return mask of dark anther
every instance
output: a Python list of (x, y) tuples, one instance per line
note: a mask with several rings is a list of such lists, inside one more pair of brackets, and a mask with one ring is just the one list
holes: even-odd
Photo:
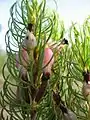
[(61, 43), (64, 44), (68, 44), (68, 40), (64, 38)]
[(34, 25), (30, 23), (29, 23), (27, 27), (27, 29), (31, 32), (32, 31), (33, 33), (34, 29)]
[(90, 72), (89, 71), (85, 72), (84, 70), (83, 74), (84, 78), (84, 82), (85, 80), (87, 84), (89, 80), (90, 82)]
[(68, 44), (68, 40), (64, 38), (63, 40), (64, 44)]
[(46, 81), (45, 80), (47, 81), (50, 77), (50, 73), (48, 71), (47, 73), (43, 73), (42, 77), (42, 81)]
[(26, 40), (28, 40), (28, 38), (30, 37), (26, 36)]

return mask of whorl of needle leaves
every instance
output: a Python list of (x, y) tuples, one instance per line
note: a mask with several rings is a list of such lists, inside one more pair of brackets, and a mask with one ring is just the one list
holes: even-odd
[[(60, 55), (56, 56), (57, 60), (56, 58), (53, 68), (52, 72), (53, 71), (52, 75), (48, 81), (47, 83), (47, 87), (43, 96), (38, 104), (34, 101), (34, 102), (29, 104), (22, 100), (21, 103), (17, 102), (15, 91), (16, 91), (17, 86), (23, 87), (22, 83), (23, 85), (21, 78), (20, 80), (19, 72), (15, 66), (15, 55), (19, 50), (19, 54), (22, 46), (22, 41), (23, 41), (27, 30), (27, 26), (31, 19), (31, 22), (35, 23), (35, 27), (34, 34), (37, 40), (39, 57), (38, 58), (38, 67), (37, 81), (35, 85), (33, 83), (33, 62), (30, 63), (28, 74), (29, 81), (27, 82), (27, 86), (31, 86), (31, 85), (36, 88), (38, 88), (41, 84), (40, 77), (41, 79), (41, 71), (43, 56), (44, 47), (42, 47), (42, 42), (46, 44), (47, 42), (50, 38), (57, 41), (57, 42), (62, 38), (64, 37), (65, 31), (63, 22), (59, 20), (58, 14), (53, 10), (49, 10), (46, 5), (47, 1), (43, 0), (39, 3), (38, 4), (38, 0), (20, 0), (20, 2), (18, 2), (14, 3), (10, 10), (10, 16), (11, 16), (8, 22), (8, 25), (9, 29), (6, 34), (5, 38), (7, 55), (8, 57), (5, 65), (4, 65), (2, 73), (5, 81), (3, 87), (3, 91), (0, 92), (0, 102), (2, 109), (0, 118), (3, 119), (5, 110), (7, 113), (7, 120), (9, 120), (9, 116), (11, 120), (21, 120), (25, 119), (25, 120), (29, 119), (30, 115), (30, 110), (33, 114), (33, 111), (35, 111), (36, 117), (37, 120), (63, 120), (62, 116), (62, 112), (58, 108), (55, 103), (54, 103), (52, 90), (58, 91), (58, 93), (60, 93), (61, 98), (67, 106), (68, 108), (72, 110), (76, 113), (78, 120), (86, 120), (87, 118), (88, 111), (88, 107), (82, 93), (83, 76), (82, 74), (84, 70), (87, 67), (90, 72), (90, 36), (90, 19), (89, 17), (87, 18), (82, 26), (80, 26), (77, 24), (72, 23), (72, 25), (68, 31), (69, 43), (70, 46), (63, 49)], [(4, 71), (7, 66), (10, 75), (6, 75), (5, 76)], [(32, 91), (29, 91), (29, 97), (31, 92)], [(57, 89), (57, 83), (59, 87)], [(25, 114), (22, 114), (24, 110)]]

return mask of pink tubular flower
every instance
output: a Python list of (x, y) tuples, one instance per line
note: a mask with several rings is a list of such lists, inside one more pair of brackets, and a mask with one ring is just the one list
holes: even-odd
[(29, 61), (29, 57), (27, 51), (24, 49), (22, 49), (19, 56), (19, 54), (16, 54), (16, 66), (20, 72), (22, 76), (23, 75), (26, 75), (27, 71), (26, 68), (28, 65)]
[(24, 49), (22, 49), (19, 56), (19, 54), (16, 54), (16, 66), (18, 69), (20, 65), (25, 66), (23, 67), (27, 67), (27, 65), (29, 61), (29, 57), (27, 51)]
[[(25, 72), (27, 67), (28, 67), (29, 61), (29, 56), (27, 50), (30, 50), (30, 53), (33, 53), (34, 49), (35, 48), (37, 44), (36, 39), (33, 33), (28, 30), (24, 40), (22, 43), (23, 46), (21, 50), (20, 49), (20, 53), (16, 54), (16, 66), (20, 71)], [(33, 57), (32, 55), (31, 57)], [(24, 48), (23, 49), (23, 47), (24, 47)]]
[(45, 48), (44, 52), (43, 65), (42, 64), (43, 68), (43, 73), (46, 75), (50, 75), (51, 73), (52, 66), (54, 62), (54, 58), (52, 50), (49, 48)]

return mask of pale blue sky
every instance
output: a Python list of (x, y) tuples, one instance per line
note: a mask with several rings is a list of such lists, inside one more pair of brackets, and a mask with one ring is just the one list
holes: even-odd
[(16, 0), (0, 0), (0, 24), (2, 25), (2, 29), (0, 33), (0, 47), (3, 49), (5, 49), (5, 34), (8, 29), (8, 20), (10, 16), (9, 14), (9, 10), (11, 6)]
[[(58, 9), (58, 13), (60, 14), (61, 18), (64, 22), (67, 29), (70, 26), (71, 22), (72, 21), (77, 22), (81, 24), (82, 24), (85, 18), (89, 16), (87, 15), (90, 15), (90, 0), (55, 0), (57, 1)], [(10, 16), (9, 14), (9, 10), (11, 6), (16, 0), (0, 0), (0, 23), (2, 26), (2, 31), (0, 33), (0, 48), (1, 46), (4, 50), (5, 49), (5, 45), (4, 40), (5, 34), (8, 29), (7, 22), (8, 24), (8, 20)], [(49, 6), (54, 7), (53, 2), (52, 4), (52, 0), (46, 0), (49, 1)]]

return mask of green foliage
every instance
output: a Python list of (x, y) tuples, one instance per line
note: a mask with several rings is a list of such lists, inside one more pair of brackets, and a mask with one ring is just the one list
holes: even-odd
[[(26, 32), (28, 23), (31, 22), (35, 24), (35, 36), (38, 42), (39, 55), (38, 70), (38, 79), (37, 86), (33, 86), (38, 88), (38, 86), (40, 83), (40, 73), (43, 56), (43, 52), (45, 45), (43, 48), (42, 43), (43, 41), (46, 45), (50, 38), (57, 42), (64, 37), (65, 31), (64, 24), (63, 22), (59, 20), (59, 16), (55, 10), (53, 10), (49, 12), (49, 8), (47, 8), (46, 4), (46, 0), (42, 0), (39, 4), (37, 0), (32, 0), (30, 1), (26, 0), (22, 0), (22, 1), (14, 3), (15, 4), (11, 7), (10, 12), (11, 17), (8, 23), (9, 30), (8, 31), (5, 38), (7, 50), (7, 57), (8, 55), (7, 61), (3, 69), (3, 74), (5, 81), (3, 88), (3, 90), (1, 93), (0, 103), (2, 107), (2, 114), (4, 109), (6, 111), (8, 115), (6, 120), (9, 120), (9, 115), (11, 120), (29, 120), (30, 114), (30, 112), (32, 108), (32, 104), (28, 104), (24, 101), (21, 102), (21, 104), (17, 103), (16, 94), (15, 92), (18, 85), (19, 84), (22, 88), (22, 84), (20, 84), (19, 72), (15, 66), (15, 54), (17, 54), (20, 49), (22, 42), (24, 39)], [(65, 104), (70, 109), (77, 115), (78, 120), (86, 120), (87, 118), (88, 110), (88, 106), (82, 94), (83, 77), (82, 73), (86, 67), (90, 69), (90, 42), (89, 38), (90, 34), (90, 18), (87, 18), (83, 25), (81, 26), (72, 23), (72, 25), (69, 30), (69, 46), (63, 49), (61, 53), (57, 57), (55, 60), (54, 67), (53, 65), (54, 72), (51, 77), (48, 83), (48, 85), (45, 94), (42, 98), (40, 102), (36, 105), (37, 111), (37, 120), (62, 120), (62, 113), (60, 109), (54, 103), (52, 90), (57, 90)], [(33, 78), (32, 72), (33, 68), (29, 69), (28, 73), (30, 78)], [(6, 66), (8, 68), (9, 74), (5, 76), (4, 70)], [(23, 110), (26, 106), (27, 110), (27, 115), (26, 117), (24, 113), (23, 115)], [(28, 85), (32, 85), (31, 81), (29, 81)], [(59, 89), (57, 89), (57, 84), (59, 87)], [(9, 104), (9, 108), (7, 107)], [(3, 117), (4, 115), (1, 114)]]

